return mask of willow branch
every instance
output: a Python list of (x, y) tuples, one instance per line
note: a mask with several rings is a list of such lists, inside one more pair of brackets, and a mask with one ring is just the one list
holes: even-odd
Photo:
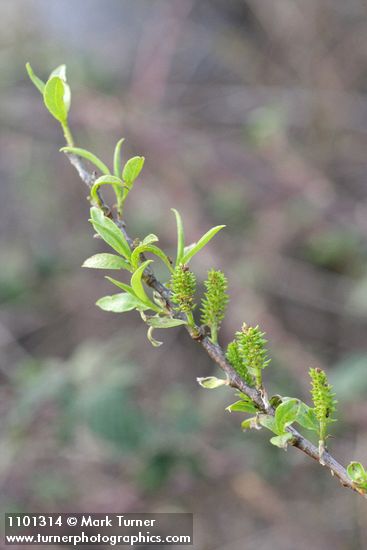
[[(247, 385), (227, 360), (221, 346), (212, 342), (200, 327), (185, 327), (192, 339), (201, 345), (208, 355), (226, 374), (228, 381), (228, 385), (242, 392), (252, 400), (260, 412), (273, 416), (275, 412), (266, 397), (265, 393)], [(324, 466), (330, 471), (331, 475), (337, 478), (343, 486), (352, 490), (367, 498), (366, 494), (356, 486), (348, 476), (346, 470), (329, 452), (325, 451), (321, 460), (319, 449), (291, 426), (287, 429), (293, 436), (289, 444)], [(143, 277), (146, 284), (159, 294), (174, 317), (179, 318), (183, 315), (174, 311), (174, 305), (171, 300), (171, 291), (157, 279), (152, 269), (148, 266), (145, 271)], [(95, 175), (87, 170), (81, 158), (71, 154), (67, 154), (71, 163), (77, 171), (82, 181), (90, 188), (95, 180)], [(113, 219), (124, 235), (129, 244), (133, 249), (133, 240), (127, 233), (125, 224), (122, 220), (114, 219), (112, 211), (100, 196), (102, 206), (106, 214)]]

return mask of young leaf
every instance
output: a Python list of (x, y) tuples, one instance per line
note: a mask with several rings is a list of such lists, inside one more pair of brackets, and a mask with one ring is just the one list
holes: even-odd
[(50, 113), (62, 124), (66, 124), (68, 112), (70, 104), (68, 100), (68, 93), (65, 82), (59, 77), (55, 76), (48, 80), (45, 86), (43, 94), (45, 104)]
[(183, 253), (183, 255), (185, 255), (189, 252), (196, 246), (196, 242), (192, 243), (190, 245), (184, 246)]
[(111, 269), (115, 270), (120, 269), (125, 269), (131, 271), (131, 267), (124, 259), (119, 256), (113, 254), (105, 253), (100, 253), (92, 256), (83, 262), (82, 267), (98, 269)]
[(296, 420), (300, 425), (309, 430), (317, 432), (319, 431), (319, 423), (314, 410), (310, 407), (301, 401), (300, 406)]
[(221, 386), (226, 385), (230, 384), (229, 383), (227, 379), (219, 379), (213, 376), (209, 376), (211, 377), (199, 377), (198, 376), (197, 381), (199, 385), (207, 389), (214, 389)]
[[(97, 223), (90, 220), (95, 230), (102, 238), (109, 245), (120, 254), (125, 256), (128, 260), (130, 255), (130, 251), (128, 250), (124, 241), (124, 236), (117, 234), (118, 229), (112, 221), (110, 225), (106, 221), (102, 224)], [(107, 217), (106, 220), (111, 221)]]
[(142, 279), (143, 274), (146, 268), (153, 260), (147, 260), (134, 272), (131, 278), (131, 286), (137, 297), (143, 301), (144, 303), (148, 304), (151, 309), (159, 313), (163, 310), (153, 303), (147, 295), (143, 286)]
[(151, 326), (148, 330), (147, 333), (147, 337), (150, 342), (153, 346), (154, 347), (158, 347), (162, 345), (164, 343), (154, 339), (153, 335), (154, 327)]
[(97, 167), (103, 174), (108, 175), (110, 174), (110, 170), (100, 159), (90, 152), (84, 149), (75, 147), (70, 147), (66, 146), (61, 148), (60, 151), (78, 156), (84, 158), (89, 161)]
[(64, 63), (56, 68), (50, 73), (48, 81), (49, 80), (56, 76), (60, 78), (65, 82), (66, 82), (66, 66)]
[(287, 432), (284, 432), (286, 433), (271, 438), (270, 441), (272, 444), (280, 448), (286, 449), (288, 444), (292, 438), (293, 437), (291, 433)]
[(159, 241), (159, 238), (154, 234), (149, 234), (143, 239), (142, 244), (146, 245), (154, 243)]
[(143, 167), (145, 161), (144, 157), (137, 156), (128, 160), (124, 167), (122, 175), (122, 179), (130, 186), (132, 185), (139, 175)]
[(122, 138), (117, 143), (115, 147), (114, 154), (113, 162), (114, 170), (114, 175), (117, 177), (121, 178), (122, 172), (121, 155), (121, 151), (122, 145), (125, 140), (126, 139)]
[(141, 244), (134, 249), (131, 256), (131, 262), (133, 267), (136, 269), (139, 263), (140, 254), (147, 252), (149, 252), (159, 257), (166, 266), (172, 274), (174, 270), (172, 266), (170, 261), (164, 252), (158, 247), (154, 245), (149, 245)]
[(265, 414), (261, 414), (258, 416), (259, 422), (260, 424), (274, 433), (278, 435), (280, 435), (278, 430), (276, 421), (274, 417), (270, 415)]
[(200, 240), (196, 243), (194, 247), (183, 255), (181, 259), (181, 263), (188, 264), (192, 257), (198, 253), (216, 234), (216, 233), (226, 226), (224, 225), (214, 227), (202, 236)]
[(147, 308), (140, 300), (130, 294), (126, 293), (121, 293), (110, 296), (106, 296), (99, 299), (95, 304), (103, 310), (118, 313), (130, 311), (137, 308), (141, 309), (143, 307)]
[(97, 207), (91, 207), (90, 212), (92, 221), (103, 225), (105, 216), (103, 210)]
[(255, 413), (257, 412), (257, 408), (251, 403), (253, 402), (240, 400), (228, 406), (225, 410), (229, 412), (238, 412)]
[(349, 477), (352, 481), (358, 485), (365, 486), (366, 489), (367, 487), (367, 473), (364, 468), (362, 464), (359, 462), (353, 461), (348, 465), (347, 469), (347, 473)]
[(91, 189), (91, 198), (95, 203), (99, 203), (98, 191), (101, 185), (110, 185), (114, 188), (116, 196), (118, 195), (121, 190), (125, 187), (121, 179), (115, 176), (109, 175), (103, 175), (96, 180), (93, 185)]
[(113, 277), (106, 276), (105, 278), (113, 284), (122, 290), (131, 295), (139, 301), (142, 306), (136, 308), (140, 310), (153, 309), (154, 312), (160, 313), (163, 311), (160, 309), (151, 302), (147, 296), (147, 300), (143, 300), (137, 296), (133, 288), (126, 284), (112, 278)]
[(176, 259), (175, 266), (177, 266), (181, 263), (183, 263), (182, 258), (184, 254), (184, 232), (182, 220), (181, 216), (177, 210), (173, 208), (171, 209), (174, 214), (175, 214), (177, 227), (177, 254)]
[(148, 325), (154, 328), (167, 329), (172, 327), (176, 327), (182, 325), (187, 325), (187, 321), (178, 319), (175, 319), (167, 317), (161, 317), (155, 316), (150, 318), (149, 318), (147, 322)]
[(67, 112), (69, 111), (71, 102), (71, 91), (69, 85), (67, 84), (66, 73), (66, 65), (62, 64), (52, 71), (50, 75), (48, 80), (49, 80), (54, 77), (59, 77), (64, 83), (64, 97), (63, 95), (64, 102)]
[(43, 96), (45, 86), (45, 82), (43, 82), (40, 78), (36, 76), (29, 62), (26, 63), (26, 68), (28, 75), (32, 82), (35, 86), (40, 92)]
[(130, 286), (115, 279), (111, 277), (107, 276), (105, 278), (110, 282), (122, 290), (123, 290), (128, 293), (137, 298), (137, 297), (134, 291)]
[(292, 399), (280, 404), (277, 408), (275, 414), (276, 427), (279, 434), (283, 434), (288, 426), (290, 426), (297, 418), (299, 412), (300, 406), (300, 401), (297, 399)]
[(241, 423), (241, 427), (243, 431), (244, 431), (251, 429), (255, 429), (260, 430), (261, 428), (261, 426), (259, 424), (259, 420), (257, 416), (246, 419)]
[(102, 238), (109, 245), (120, 254), (129, 260), (131, 256), (131, 251), (129, 245), (120, 230), (113, 221), (106, 217), (101, 210), (95, 207), (91, 207), (91, 222), (95, 230)]
[(282, 403), (285, 398), (283, 398), (278, 394), (274, 394), (276, 395), (271, 396), (269, 400), (270, 405), (275, 409)]

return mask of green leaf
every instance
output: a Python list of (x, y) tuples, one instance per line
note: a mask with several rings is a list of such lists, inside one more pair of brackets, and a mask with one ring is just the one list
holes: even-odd
[(185, 246), (183, 250), (183, 255), (185, 255), (191, 251), (196, 245), (196, 242), (194, 242), (189, 245)]
[(258, 417), (259, 422), (262, 426), (279, 435), (277, 424), (274, 417), (273, 416), (264, 414), (259, 414)]
[(289, 399), (289, 400), (280, 404), (277, 408), (275, 412), (275, 418), (277, 430), (278, 434), (283, 434), (288, 426), (290, 426), (297, 418), (300, 408), (300, 400), (296, 399)]
[(148, 319), (147, 324), (153, 327), (154, 328), (167, 329), (172, 327), (176, 327), (182, 325), (187, 325), (187, 321), (178, 319), (175, 319), (167, 317), (161, 317), (155, 316)]
[(93, 185), (91, 189), (91, 197), (94, 202), (99, 203), (100, 201), (98, 195), (98, 191), (101, 185), (110, 185), (114, 188), (116, 196), (118, 196), (120, 191), (124, 188), (123, 181), (119, 178), (115, 176), (111, 175), (103, 175), (96, 180)]
[(154, 347), (158, 347), (162, 345), (164, 343), (154, 339), (153, 335), (154, 327), (150, 327), (147, 332), (147, 337), (150, 342)]
[(142, 244), (146, 245), (154, 243), (159, 241), (159, 238), (154, 234), (149, 234), (143, 239)]
[(114, 170), (114, 175), (117, 177), (121, 178), (122, 173), (121, 152), (122, 145), (125, 140), (125, 138), (121, 138), (117, 143), (115, 147), (114, 154), (113, 162)]
[(144, 157), (137, 156), (128, 160), (124, 167), (122, 175), (122, 179), (126, 182), (131, 186), (139, 175), (143, 167), (145, 161)]
[(242, 420), (241, 427), (243, 431), (245, 431), (251, 429), (261, 429), (261, 428), (258, 421), (258, 417), (256, 416), (248, 419), (245, 419), (243, 422)]
[(141, 301), (130, 294), (126, 293), (121, 293), (110, 296), (106, 296), (100, 299), (95, 304), (103, 310), (118, 313), (130, 311), (137, 308), (138, 309), (142, 307), (143, 305)]
[(271, 443), (276, 446), (280, 448), (286, 449), (288, 444), (292, 438), (293, 437), (291, 433), (287, 432), (286, 433), (273, 437), (270, 440)]
[(150, 300), (146, 294), (142, 281), (142, 277), (144, 272), (146, 268), (153, 260), (148, 260), (142, 263), (140, 267), (136, 269), (131, 278), (131, 286), (138, 297), (143, 300)]
[(103, 210), (97, 207), (91, 207), (90, 212), (92, 221), (103, 225), (105, 217)]
[(137, 267), (139, 263), (140, 254), (147, 252), (151, 253), (159, 257), (166, 266), (171, 273), (175, 272), (171, 264), (171, 263), (165, 253), (158, 247), (154, 245), (147, 245), (141, 244), (136, 247), (133, 251), (131, 257), (131, 262), (134, 268), (138, 268)]
[(105, 253), (100, 253), (92, 256), (86, 260), (82, 265), (82, 267), (98, 269), (111, 269), (115, 270), (120, 269), (125, 269), (131, 271), (131, 267), (124, 259), (119, 256), (113, 254)]
[(40, 78), (36, 76), (29, 62), (26, 63), (26, 68), (28, 75), (30, 79), (34, 85), (40, 92), (43, 96), (45, 86), (45, 82), (43, 82)]
[(49, 78), (48, 80), (56, 76), (60, 78), (65, 82), (66, 82), (66, 66), (64, 63), (56, 68), (50, 73)]
[(64, 83), (64, 97), (63, 97), (67, 112), (69, 111), (71, 102), (71, 91), (69, 85), (67, 84), (66, 73), (66, 65), (62, 64), (52, 71), (50, 75), (48, 80), (49, 80), (55, 76), (60, 78)]
[(229, 384), (228, 379), (219, 379), (213, 376), (209, 376), (211, 377), (198, 377), (196, 381), (200, 384), (199, 385), (207, 389), (214, 389), (224, 385), (228, 385)]
[(347, 473), (351, 480), (355, 483), (359, 485), (366, 485), (366, 489), (367, 487), (367, 473), (364, 468), (362, 464), (359, 462), (353, 461), (348, 465), (347, 469)]
[(60, 77), (55, 76), (48, 80), (45, 86), (43, 94), (45, 104), (50, 113), (62, 124), (66, 124), (68, 112), (70, 104), (68, 100), (68, 95), (67, 86)]
[(240, 400), (228, 406), (225, 410), (229, 412), (238, 412), (255, 413), (257, 412), (257, 408), (255, 407), (251, 401), (246, 401)]
[(269, 400), (270, 405), (275, 409), (280, 405), (283, 401), (282, 397), (278, 394), (274, 394)]
[(177, 210), (173, 208), (172, 207), (171, 211), (175, 214), (177, 227), (177, 254), (176, 259), (175, 266), (180, 265), (178, 264), (183, 263), (182, 258), (184, 254), (184, 232), (182, 220), (181, 216)]
[(122, 290), (129, 294), (139, 302), (139, 306), (136, 307), (140, 311), (144, 311), (147, 309), (151, 309), (150, 304), (143, 301), (139, 299), (132, 288), (128, 285), (112, 278), (113, 277), (106, 276), (105, 278), (110, 282)]
[(84, 158), (89, 161), (97, 167), (103, 174), (108, 175), (110, 174), (110, 170), (100, 159), (90, 152), (84, 149), (75, 147), (70, 147), (66, 146), (61, 148), (60, 151), (78, 156)]
[(131, 255), (131, 251), (128, 243), (120, 230), (113, 221), (106, 217), (101, 210), (95, 207), (91, 207), (91, 222), (95, 230), (102, 238), (109, 245), (120, 254), (124, 256), (126, 259), (130, 260)]
[(153, 260), (147, 260), (134, 272), (131, 278), (131, 286), (138, 298), (142, 300), (144, 303), (149, 304), (149, 307), (154, 311), (159, 312), (163, 310), (153, 303), (147, 295), (143, 286), (142, 279), (143, 274), (146, 268)]
[(120, 254), (125, 256), (128, 260), (130, 255), (129, 250), (125, 245), (126, 241), (124, 243), (124, 236), (117, 234), (118, 229), (113, 223), (109, 224), (105, 221), (102, 225), (97, 222), (90, 220), (95, 230), (102, 238), (109, 245)]
[(133, 289), (128, 285), (119, 281), (108, 276), (105, 276), (106, 279), (113, 284), (122, 290), (130, 294), (134, 297), (137, 298), (137, 297)]
[(296, 420), (301, 426), (309, 430), (319, 432), (319, 422), (316, 416), (314, 409), (306, 405), (306, 404), (301, 401), (300, 406)]
[(218, 231), (219, 231), (226, 226), (224, 225), (214, 227), (204, 234), (201, 238), (195, 245), (192, 249), (185, 253), (181, 259), (180, 263), (187, 264), (191, 259), (195, 255), (215, 236)]

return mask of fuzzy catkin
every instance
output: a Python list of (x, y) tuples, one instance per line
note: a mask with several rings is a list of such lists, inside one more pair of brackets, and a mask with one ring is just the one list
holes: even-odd
[(328, 382), (326, 374), (324, 371), (318, 368), (311, 368), (309, 372), (311, 379), (311, 394), (314, 405), (315, 413), (320, 423), (323, 422), (332, 422), (336, 407), (335, 393), (332, 392), (332, 387)]
[(208, 278), (204, 283), (206, 290), (202, 303), (201, 310), (201, 324), (206, 325), (211, 328), (211, 327), (215, 326), (219, 329), (221, 323), (224, 317), (229, 298), (227, 292), (228, 282), (226, 277), (221, 271), (212, 269), (208, 273)]
[(238, 342), (234, 340), (230, 343), (228, 345), (226, 353), (226, 358), (235, 370), (248, 385), (253, 386), (254, 382), (253, 378), (249, 372), (247, 367), (246, 362), (244, 362), (240, 352)]
[(238, 331), (235, 336), (235, 340), (227, 347), (227, 359), (235, 369), (245, 380), (249, 380), (259, 388), (262, 383), (262, 371), (270, 362), (267, 352), (265, 334), (261, 332), (258, 326), (254, 327), (248, 326), (244, 324), (241, 331)]
[(187, 266), (183, 265), (178, 265), (173, 273), (171, 283), (172, 293), (172, 299), (175, 304), (177, 304), (177, 309), (185, 313), (190, 313), (195, 308), (194, 297), (196, 290), (196, 276), (191, 272)]

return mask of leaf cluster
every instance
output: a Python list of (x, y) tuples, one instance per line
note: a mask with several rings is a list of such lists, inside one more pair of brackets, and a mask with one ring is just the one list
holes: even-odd
[(30, 64), (26, 63), (26, 69), (31, 80), (43, 97), (44, 103), (47, 109), (50, 113), (62, 126), (66, 140), (71, 145), (73, 145), (73, 140), (68, 125), (68, 114), (70, 109), (71, 99), (71, 92), (66, 77), (66, 65), (61, 65), (51, 72), (46, 82), (42, 81), (38, 76), (36, 76)]
[(298, 399), (287, 397), (281, 398), (280, 402), (276, 408), (274, 416), (259, 412), (250, 399), (242, 394), (241, 400), (229, 406), (226, 410), (240, 412), (257, 413), (255, 417), (244, 420), (241, 425), (243, 430), (254, 428), (259, 429), (263, 426), (277, 435), (269, 440), (274, 445), (285, 449), (292, 440), (293, 436), (288, 429), (292, 424), (297, 423), (301, 426), (309, 430), (314, 431), (318, 431), (318, 423), (313, 409)]
[[(143, 319), (149, 326), (148, 337), (153, 346), (157, 346), (162, 344), (153, 338), (153, 330), (157, 328), (165, 329), (189, 323), (194, 326), (194, 321), (191, 313), (194, 307), (194, 296), (196, 288), (196, 276), (180, 263), (174, 268), (169, 258), (162, 249), (157, 246), (158, 238), (155, 234), (149, 234), (132, 248), (115, 222), (106, 215), (101, 208), (94, 205), (91, 209), (91, 223), (98, 236), (106, 242), (118, 254), (104, 253), (96, 254), (89, 258), (83, 263), (83, 267), (112, 270), (125, 270), (131, 273), (130, 285), (108, 276), (106, 278), (113, 284), (121, 289), (123, 293), (105, 296), (97, 301), (96, 305), (106, 311), (118, 313), (136, 310), (142, 315)], [(142, 260), (147, 253), (152, 254), (163, 263), (172, 276), (170, 285), (173, 293), (172, 300), (177, 303), (177, 310), (187, 314), (187, 319), (174, 319), (174, 313), (168, 309), (167, 305), (153, 295), (153, 299), (148, 295), (144, 285), (144, 278), (148, 267), (153, 260)], [(152, 310), (156, 315), (149, 316), (144, 313), (148, 310)], [(197, 248), (196, 253), (200, 250), (202, 246)]]
[(367, 492), (367, 471), (360, 462), (353, 461), (348, 465), (347, 469), (347, 473), (349, 477), (353, 482), (356, 486), (364, 492)]
[(70, 154), (76, 155), (89, 161), (100, 171), (102, 175), (96, 179), (91, 189), (91, 200), (94, 205), (101, 207), (102, 205), (99, 194), (101, 186), (107, 185), (111, 186), (114, 191), (116, 197), (118, 214), (122, 216), (123, 205), (136, 180), (139, 176), (145, 161), (144, 157), (140, 156), (136, 156), (128, 159), (124, 166), (122, 166), (121, 157), (121, 149), (124, 141), (124, 137), (118, 141), (115, 147), (113, 158), (113, 170), (111, 171), (105, 163), (94, 154), (84, 149), (74, 146), (74, 141), (68, 125), (68, 115), (70, 107), (71, 97), (70, 87), (67, 83), (66, 76), (66, 65), (61, 65), (52, 71), (46, 83), (36, 76), (30, 64), (26, 63), (26, 68), (29, 76), (35, 86), (43, 96), (44, 102), (48, 110), (54, 118), (59, 121), (63, 129), (67, 144), (61, 151)]

